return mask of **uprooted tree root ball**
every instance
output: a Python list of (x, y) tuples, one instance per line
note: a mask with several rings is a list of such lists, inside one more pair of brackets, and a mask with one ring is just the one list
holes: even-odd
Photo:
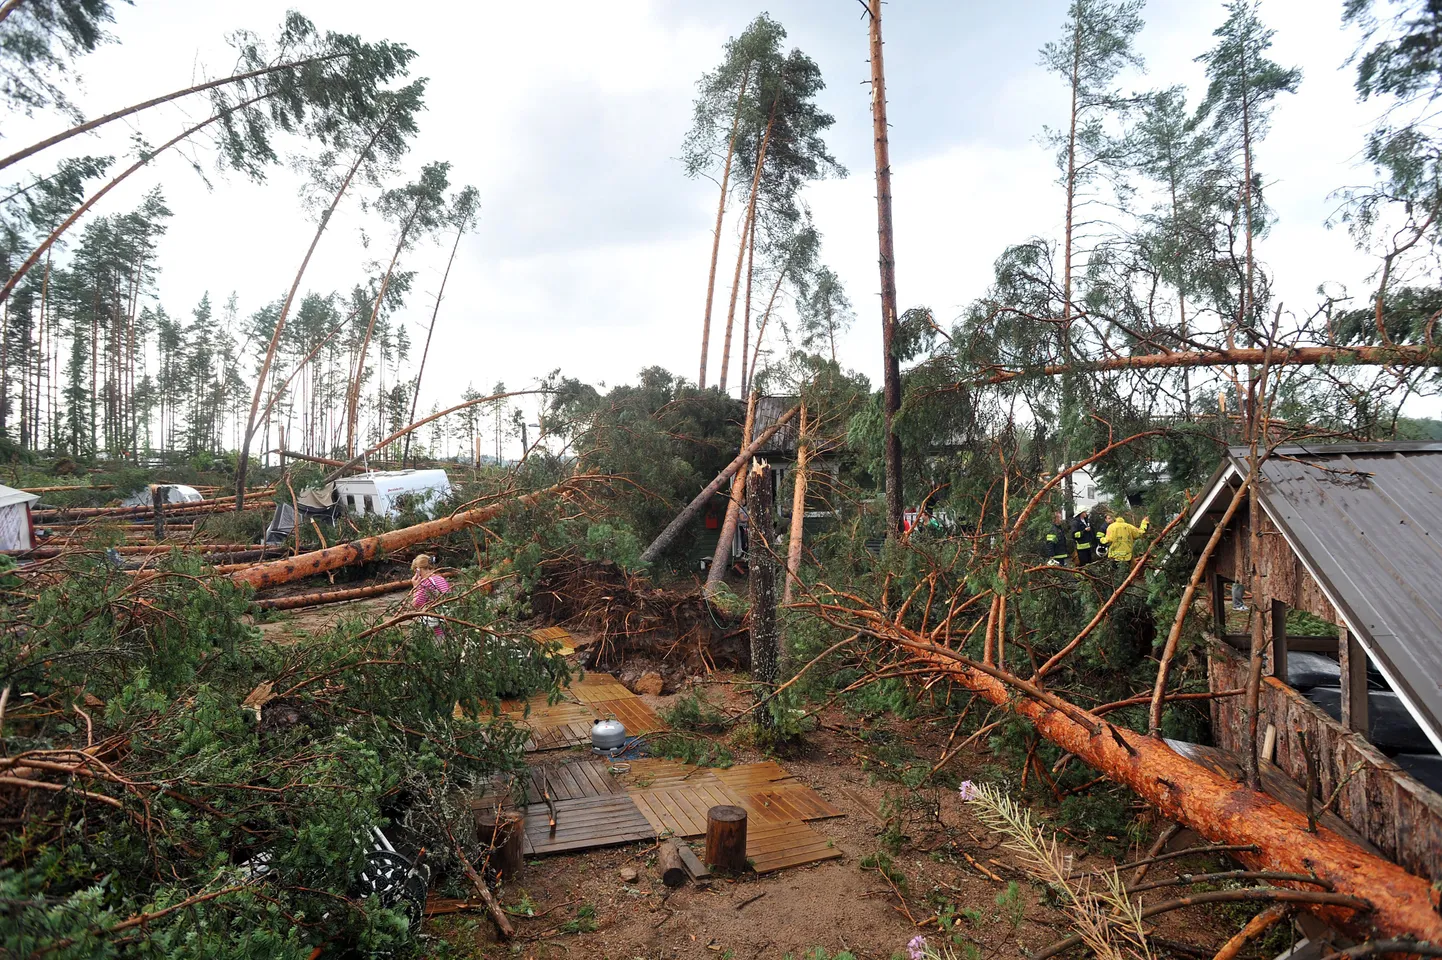
[(662, 588), (611, 563), (566, 558), (544, 562), (530, 597), (532, 611), (549, 622), (583, 630), (595, 635), (587, 649), (592, 665), (605, 669), (621, 668), (636, 658), (682, 665), (693, 673), (716, 667), (747, 668), (750, 657), (750, 639), (743, 615), (733, 606), (705, 598), (698, 589)]

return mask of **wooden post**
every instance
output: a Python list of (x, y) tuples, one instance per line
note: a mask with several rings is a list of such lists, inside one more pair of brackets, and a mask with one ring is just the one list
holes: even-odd
[(485, 808), (476, 811), (476, 821), (479, 840), (490, 845), (490, 853), (487, 872), (505, 883), (517, 877), (524, 863), (524, 817), (518, 814), (498, 811), (493, 808)]
[(165, 538), (164, 505), (165, 494), (163, 485), (159, 484), (151, 484), (153, 520), (153, 533), (155, 541), (159, 543)]
[(719, 804), (708, 809), (705, 849), (705, 861), (710, 867), (735, 873), (742, 873), (748, 866), (746, 855), (747, 813), (742, 807)]
[(682, 860), (681, 854), (678, 848), (678, 841), (672, 839), (659, 845), (657, 867), (664, 885), (671, 888), (679, 887), (685, 884), (688, 874)]
[(1288, 606), (1280, 600), (1272, 599), (1270, 612), (1272, 675), (1283, 682), (1287, 682), (1288, 670), (1287, 658), (1288, 646), (1286, 627)]
[[(746, 482), (747, 505), (750, 521), (750, 541), (748, 555), (750, 604), (749, 621), (751, 648), (751, 677), (755, 685), (757, 698), (766, 698), (774, 688), (779, 678), (779, 650), (776, 608), (776, 566), (771, 470), (763, 461), (753, 465)], [(772, 710), (764, 706), (756, 712), (756, 722), (763, 728), (775, 727)]]
[(1338, 626), (1338, 651), (1340, 666), (1341, 708), (1341, 721), (1347, 729), (1360, 733), (1365, 737), (1368, 731), (1368, 692), (1366, 671), (1367, 659), (1366, 652), (1351, 634), (1344, 623)]

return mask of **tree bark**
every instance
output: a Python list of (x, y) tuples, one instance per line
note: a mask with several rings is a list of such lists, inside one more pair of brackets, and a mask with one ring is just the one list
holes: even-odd
[(805, 510), (805, 497), (807, 485), (807, 470), (809, 451), (806, 432), (807, 422), (806, 408), (803, 402), (799, 416), (797, 460), (795, 470), (791, 520), (788, 543), (786, 579), (783, 594), (783, 603), (790, 605), (797, 582), (803, 546)]
[(653, 563), (678, 535), (701, 511), (709, 498), (769, 441), (799, 410), (799, 406), (795, 406), (783, 413), (774, 424), (758, 436), (679, 513), (645, 550), (641, 557), (642, 563)]
[(750, 393), (750, 382), (749, 373), (752, 367), (747, 361), (749, 353), (749, 336), (753, 289), (754, 253), (756, 233), (756, 225), (753, 217), (749, 228), (747, 244), (748, 248), (747, 259), (746, 280), (740, 356), (741, 382), (740, 387), (743, 394)]
[(679, 841), (672, 839), (661, 844), (658, 849), (657, 869), (665, 886), (669, 888), (676, 888), (684, 885), (688, 877), (688, 873), (684, 865), (678, 846)]
[(736, 307), (740, 288), (741, 272), (748, 246), (747, 239), (753, 227), (762, 173), (777, 110), (779, 105), (783, 81), (778, 80), (778, 87), (758, 153), (746, 215), (743, 225), (728, 309), (721, 366), (718, 387), (721, 392), (725, 393)]
[[(1120, 371), (1196, 367), (1223, 367), (1264, 362), (1268, 351), (1262, 348), (1230, 348), (1200, 351), (1164, 351), (1069, 365), (1059, 364), (1030, 369), (1010, 369), (984, 374), (972, 380), (960, 381), (942, 389), (953, 390), (1007, 383), (1024, 378), (1052, 376), (1073, 372), (1096, 373)], [(1392, 346), (1339, 346), (1273, 347), (1270, 359), (1272, 365), (1303, 366), (1332, 364), (1383, 366), (1390, 365), (1428, 367), (1442, 366), (1442, 347), (1421, 344)]]
[(501, 501), (409, 527), (272, 562), (259, 564), (231, 574), (232, 582), (248, 584), (257, 590), (292, 582), (314, 575), (364, 563), (403, 548), (468, 528), (497, 516), (514, 504), (529, 509), (549, 496), (566, 492), (574, 485), (574, 479), (516, 498)]
[(878, 218), (879, 263), (882, 313), (884, 378), (883, 389), (883, 431), (887, 539), (895, 538), (901, 532), (903, 516), (902, 451), (899, 437), (895, 432), (895, 420), (901, 408), (901, 382), (898, 358), (894, 352), (897, 321), (897, 300), (892, 222), (892, 204), (881, 19), (882, 0), (869, 0), (871, 83)]
[[(431, 341), (448, 277), (462, 237), (467, 225), (463, 222), (458, 228), (456, 238), (444, 272), (441, 284), (437, 294), (430, 323), (419, 364), (413, 389), (413, 395), (410, 413), (410, 419), (414, 421), (418, 403), (419, 391)], [(407, 432), (401, 460), (403, 469), (408, 459), (412, 436)]]
[(908, 651), (966, 689), (1030, 721), (1041, 735), (1113, 780), (1133, 789), (1165, 818), (1186, 824), (1211, 842), (1255, 846), (1259, 852), (1236, 855), (1248, 868), (1312, 874), (1335, 885), (1336, 892), (1369, 900), (1375, 909), (1363, 919), (1348, 910), (1324, 907), (1316, 908), (1329, 920), (1355, 932), (1365, 927), (1370, 933), (1391, 936), (1411, 934), (1424, 939), (1442, 939), (1442, 919), (1429, 906), (1427, 881), (1378, 856), (1369, 854), (1323, 826), (1309, 834), (1306, 817), (1263, 793), (1243, 788), (1230, 779), (1176, 753), (1164, 741), (1130, 732), (1074, 708), (1064, 711), (1028, 696), (1018, 696), (1018, 678), (999, 679), (963, 662), (965, 658), (892, 623), (874, 622), (869, 633)]
[[(1077, 175), (1076, 168), (1076, 140), (1083, 32), (1080, 11), (1075, 16), (1076, 22), (1070, 90), (1071, 95), (1065, 191), (1063, 314), (1060, 330), (1063, 362), (1068, 365), (1072, 364), (1070, 327), (1072, 320), (1073, 256), (1074, 214)], [(1062, 378), (1062, 394), (1060, 431), (1063, 439), (1063, 466), (1071, 466), (1072, 411), (1075, 405), (1073, 378), (1065, 373)], [(1065, 514), (1069, 518), (1074, 514), (1074, 478), (1072, 473), (1068, 473), (1064, 482), (1064, 496)]]
[(746, 846), (747, 834), (747, 813), (743, 808), (729, 805), (717, 805), (708, 810), (707, 829), (705, 837), (705, 861), (710, 867), (736, 874), (744, 872), (747, 868)]
[(740, 84), (730, 139), (723, 169), (713, 241), (703, 322), (703, 330), (698, 385), (702, 389), (706, 388), (709, 340), (716, 274), (719, 258), (719, 250), (730, 174), (745, 92), (749, 79), (749, 66)]
[[(745, 469), (738, 469), (732, 483), (731, 494), (710, 567), (708, 569), (703, 591), (706, 597), (713, 595), (717, 585), (721, 582), (729, 565), (731, 547), (739, 522), (740, 511), (745, 497)], [(744, 450), (753, 439), (756, 405), (759, 398), (753, 393), (749, 396), (741, 446)]]
[[(751, 653), (751, 674), (758, 701), (765, 701), (775, 687), (779, 677), (779, 649), (776, 602), (776, 566), (773, 500), (770, 468), (762, 462), (753, 464), (747, 478), (747, 497), (750, 522), (749, 581), (749, 626)], [(774, 728), (776, 724), (771, 709), (757, 709), (757, 724), (765, 728)]]

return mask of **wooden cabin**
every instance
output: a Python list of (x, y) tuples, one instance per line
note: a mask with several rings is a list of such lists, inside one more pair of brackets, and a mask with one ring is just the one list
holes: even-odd
[[(1380, 443), (1277, 448), (1260, 462), (1259, 475), (1228, 524), (1204, 571), (1212, 605), (1209, 689), (1216, 694), (1245, 688), (1252, 629), (1259, 626), (1267, 643), (1256, 737), (1260, 755), (1300, 785), (1309, 783), (1307, 754), (1316, 759), (1314, 802), (1319, 810), (1326, 802), (1368, 845), (1418, 875), (1442, 881), (1442, 572), (1442, 443)], [(1232, 448), (1193, 511), (1186, 545), (1202, 551), (1249, 473), (1249, 448)], [(1244, 752), (1248, 735), (1243, 697), (1232, 695), (1210, 701), (1215, 745), (1238, 756)], [(1249, 495), (1257, 497), (1260, 519), (1254, 554)]]

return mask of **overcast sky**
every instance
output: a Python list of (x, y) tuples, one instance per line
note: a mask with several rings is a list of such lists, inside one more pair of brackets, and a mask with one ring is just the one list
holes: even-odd
[[(843, 344), (842, 361), (877, 380), (880, 332), (866, 26), (858, 0), (786, 0), (756, 5), (708, 0), (531, 3), (343, 0), (307, 0), (298, 7), (321, 27), (402, 42), (416, 49), (415, 74), (430, 77), (428, 105), (408, 164), (450, 160), (455, 184), (475, 184), (484, 203), (478, 230), (463, 242), (447, 291), (421, 405), (454, 400), (468, 384), (520, 386), (555, 368), (591, 382), (621, 383), (653, 363), (695, 378), (716, 194), (711, 182), (687, 180), (677, 159), (698, 76), (718, 61), (723, 43), (765, 8), (788, 29), (788, 41), (817, 60), (828, 85), (820, 101), (837, 118), (828, 140), (850, 177), (815, 185), (806, 194), (824, 238), (823, 258), (838, 271), (857, 310), (858, 322)], [(995, 257), (1009, 243), (1058, 233), (1064, 206), (1050, 151), (1037, 142), (1044, 126), (1065, 122), (1066, 88), (1037, 65), (1039, 47), (1061, 31), (1065, 0), (1012, 0), (1006, 3), (894, 0), (885, 11), (899, 306), (930, 305), (944, 322), (985, 291)], [(1262, 17), (1277, 30), (1274, 58), (1305, 71), (1299, 94), (1283, 98), (1257, 160), (1279, 222), (1259, 249), (1288, 308), (1310, 310), (1319, 284), (1345, 284), (1359, 292), (1374, 263), (1354, 250), (1345, 230), (1326, 228), (1336, 188), (1367, 179), (1357, 154), (1375, 110), (1356, 103), (1345, 61), (1356, 43), (1340, 26), (1340, 0), (1267, 0)], [(284, 293), (314, 229), (296, 203), (296, 179), (282, 169), (261, 185), (218, 178), (209, 191), (179, 156), (103, 201), (103, 213), (128, 209), (142, 190), (161, 182), (175, 214), (160, 250), (160, 299), (171, 313), (187, 313), (207, 289), (217, 305), (234, 290), (245, 314)], [(140, 0), (117, 13), (117, 44), (84, 60), (81, 103), (90, 114), (185, 85), (199, 74), (229, 71), (223, 34), (241, 27), (269, 36), (293, 1), (251, 0), (244, 4), (177, 0)], [(1199, 54), (1224, 14), (1216, 0), (1151, 0), (1139, 45), (1148, 67), (1135, 86), (1191, 85), (1193, 103), (1203, 90)], [(389, 243), (380, 224), (359, 218), (353, 201), (324, 242), (305, 283), (310, 290), (347, 290)], [(403, 319), (421, 337), (449, 247), (423, 244), (405, 262), (421, 276)], [(151, 142), (166, 140), (184, 118), (169, 108), (138, 119)], [(81, 144), (89, 152), (122, 150), (128, 128)], [(6, 124), (12, 146), (54, 124)], [(365, 224), (376, 240), (368, 251), (359, 241)], [(719, 336), (712, 346), (712, 379), (718, 364)]]

